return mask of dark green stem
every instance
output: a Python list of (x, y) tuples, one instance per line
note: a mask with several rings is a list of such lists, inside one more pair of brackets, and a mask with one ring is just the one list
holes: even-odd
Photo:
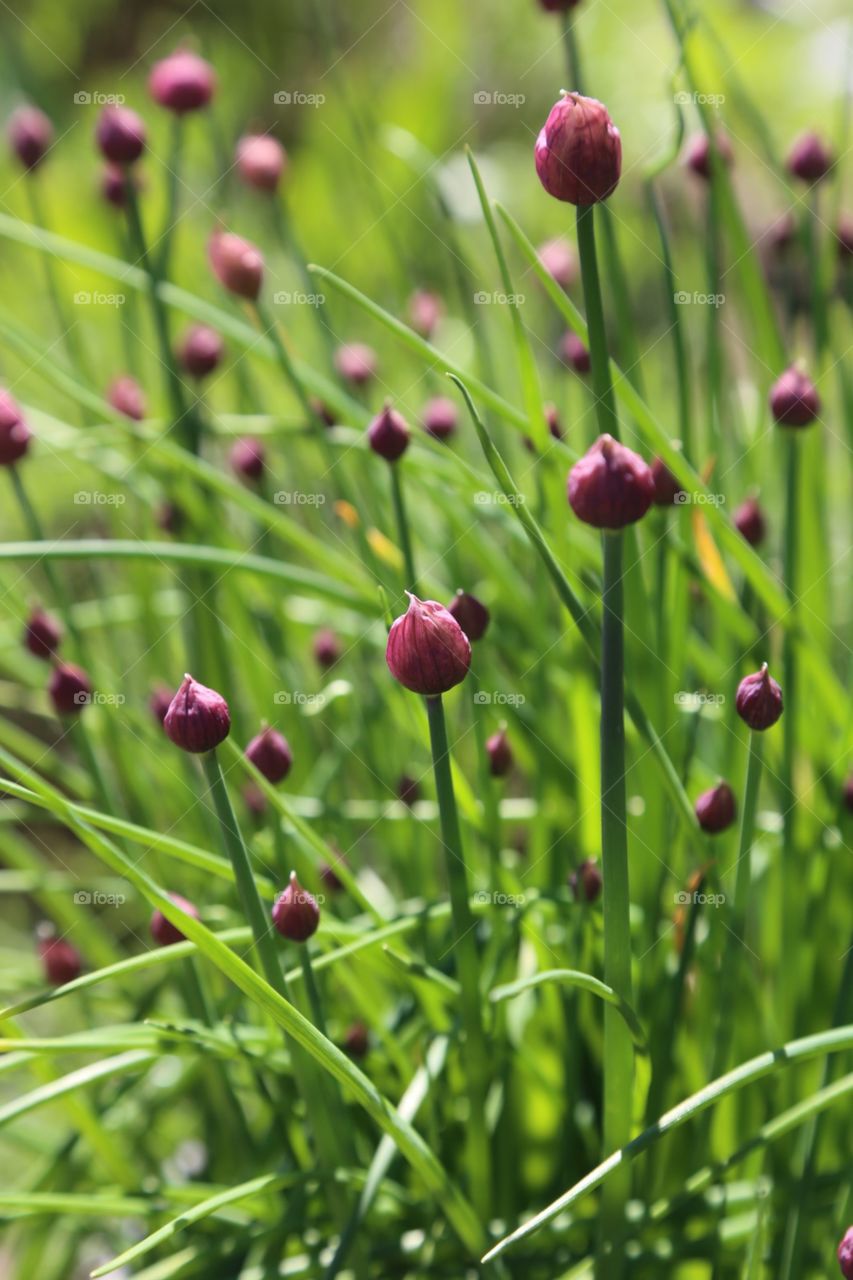
[(390, 463), (389, 467), (391, 478), (391, 489), (399, 540), (403, 557), (406, 580), (406, 589), (417, 595), (418, 591), (411, 537), (404, 499), (399, 467), (399, 463)]
[(169, 271), (171, 248), (179, 211), (179, 182), (183, 137), (183, 116), (176, 114), (172, 117), (171, 128), (171, 142), (168, 165), (167, 186), (167, 211), (161, 242), (157, 273), (159, 279), (167, 279)]
[(600, 434), (609, 434), (618, 439), (619, 431), (610, 371), (596, 250), (594, 217), (596, 205), (578, 206), (577, 215), (577, 231), (590, 350), (592, 382), (596, 405), (596, 413)]

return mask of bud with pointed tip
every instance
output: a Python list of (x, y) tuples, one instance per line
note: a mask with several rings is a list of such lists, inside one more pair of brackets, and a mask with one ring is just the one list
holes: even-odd
[(591, 361), (588, 349), (580, 338), (572, 332), (568, 330), (561, 340), (559, 352), (561, 360), (580, 375), (585, 375), (590, 371)]
[(736, 708), (739, 715), (752, 730), (763, 731), (773, 726), (781, 717), (783, 710), (783, 700), (781, 688), (769, 674), (768, 667), (765, 662), (760, 671), (744, 678), (739, 685), (736, 697)]
[(287, 165), (287, 155), (284, 147), (276, 138), (268, 134), (243, 136), (238, 142), (236, 153), (237, 170), (246, 185), (263, 192), (275, 192)]
[(44, 660), (50, 660), (58, 649), (63, 635), (62, 628), (57, 620), (41, 608), (37, 607), (31, 611), (26, 623), (23, 637), (25, 646), (34, 656)]
[(107, 389), (106, 398), (111, 407), (124, 416), (134, 421), (141, 421), (146, 415), (146, 401), (142, 389), (133, 377), (129, 375), (122, 375), (113, 381)]
[(654, 498), (655, 487), (651, 470), (642, 458), (608, 435), (603, 435), (571, 469), (568, 479), (568, 497), (570, 505), (579, 519), (597, 528), (619, 529), (640, 519), (648, 510)]
[(735, 526), (747, 542), (752, 546), (759, 546), (766, 536), (766, 521), (762, 510), (756, 498), (750, 496), (735, 511), (733, 521)]
[(40, 926), (38, 933), (38, 951), (42, 964), (46, 981), (53, 986), (62, 986), (77, 979), (82, 971), (82, 960), (80, 954), (74, 946), (66, 940), (55, 936), (51, 926)]
[[(170, 946), (185, 940), (185, 935), (157, 908), (151, 916), (150, 925), (150, 932), (155, 942), (161, 946)], [(185, 913), (195, 919), (200, 918), (196, 906), (177, 893), (170, 893), (169, 896), (173, 903)]]
[(654, 504), (660, 506), (667, 506), (675, 504), (678, 496), (684, 492), (679, 482), (660, 458), (654, 458), (651, 468), (654, 485)]
[(456, 405), (449, 397), (438, 396), (429, 400), (424, 408), (422, 421), (425, 431), (434, 438), (440, 440), (446, 440), (456, 432), (458, 425), (458, 411)]
[(408, 314), (411, 326), (419, 335), (426, 339), (430, 339), (435, 331), (443, 313), (443, 306), (441, 298), (435, 293), (424, 290), (416, 290), (411, 296), (408, 303)]
[(805, 372), (794, 364), (786, 370), (777, 380), (771, 389), (769, 400), (771, 411), (775, 420), (779, 425), (795, 427), (804, 427), (812, 423), (821, 412), (821, 402), (815, 385)]
[(247, 481), (256, 482), (260, 480), (264, 472), (266, 463), (266, 451), (262, 442), (254, 437), (243, 437), (235, 442), (230, 451), (229, 456), (230, 465), (237, 476)]
[(484, 745), (488, 757), (490, 772), (493, 777), (504, 777), (510, 770), (514, 762), (514, 756), (508, 739), (506, 727), (502, 727), (497, 733), (489, 737)]
[(31, 434), (15, 401), (5, 389), (0, 388), (0, 465), (5, 466), (14, 464), (24, 456), (28, 450)]
[(404, 418), (387, 402), (383, 409), (372, 421), (367, 432), (369, 445), (373, 451), (390, 463), (399, 459), (408, 447), (410, 440), (409, 428)]
[(175, 694), (164, 718), (163, 725), (166, 734), (177, 746), (189, 752), (200, 753), (215, 749), (229, 735), (231, 724), (228, 704), (219, 693), (195, 681), (191, 675), (186, 674), (180, 687)]
[(837, 1252), (837, 1256), (842, 1275), (845, 1280), (853, 1280), (853, 1226), (849, 1226), (844, 1236), (839, 1244)]
[(273, 907), (272, 916), (274, 927), (284, 937), (293, 942), (301, 943), (307, 941), (317, 929), (319, 922), (319, 909), (316, 899), (301, 886), (293, 870), (287, 888), (280, 894)]
[(332, 629), (322, 629), (315, 634), (312, 644), (313, 657), (322, 670), (327, 670), (334, 666), (340, 659), (342, 655), (342, 645), (337, 635)]
[(537, 250), (538, 261), (555, 282), (566, 291), (578, 280), (578, 264), (576, 255), (570, 243), (564, 237), (555, 237), (543, 243)]
[(222, 360), (224, 349), (222, 337), (215, 329), (205, 325), (193, 325), (186, 331), (178, 348), (177, 355), (183, 369), (193, 378), (202, 379), (214, 371)]
[(268, 782), (275, 784), (284, 780), (290, 771), (293, 760), (291, 749), (286, 739), (272, 727), (268, 727), (250, 741), (245, 750), (246, 757), (259, 771)]
[(603, 876), (598, 862), (593, 859), (587, 859), (569, 874), (568, 882), (576, 901), (582, 898), (588, 903), (593, 903), (600, 897), (603, 885)]
[(39, 109), (31, 105), (24, 105), (15, 111), (8, 122), (7, 133), (10, 145), (22, 166), (28, 171), (32, 171), (40, 165), (53, 141), (54, 134), (53, 125), (47, 116)]
[(736, 803), (733, 791), (724, 781), (720, 781), (716, 786), (702, 793), (697, 799), (694, 807), (697, 820), (701, 828), (709, 834), (721, 833), (733, 824), (736, 814)]
[(604, 105), (599, 101), (574, 93), (565, 93), (552, 109), (536, 141), (535, 158), (537, 173), (546, 191), (557, 199), (579, 206), (590, 205), (606, 199), (615, 189), (620, 179), (622, 152), (620, 135)]
[[(708, 135), (701, 131), (690, 139), (685, 150), (684, 163), (694, 174), (706, 180), (710, 180), (712, 173), (711, 147)], [(732, 165), (734, 157), (730, 142), (726, 134), (720, 131), (716, 134), (715, 141), (717, 154), (727, 168)]]
[(54, 667), (48, 686), (48, 693), (57, 715), (62, 716), (78, 715), (91, 699), (92, 685), (86, 673), (78, 666), (68, 663), (59, 663)]
[(142, 119), (132, 109), (119, 105), (107, 105), (102, 110), (97, 122), (95, 135), (97, 143), (105, 159), (117, 165), (126, 165), (134, 163), (142, 153), (146, 144), (146, 131)]
[(793, 144), (787, 158), (787, 167), (790, 174), (794, 177), (811, 184), (815, 183), (826, 177), (832, 168), (834, 161), (831, 151), (815, 132), (807, 132), (800, 136)]
[(334, 358), (335, 368), (341, 377), (355, 386), (362, 386), (369, 382), (377, 373), (378, 363), (375, 351), (365, 343), (350, 343), (338, 346)]
[(447, 608), (471, 642), (475, 642), (482, 638), (488, 627), (490, 620), (490, 613), (488, 609), (481, 601), (471, 594), (459, 589)]
[(151, 96), (160, 105), (178, 114), (182, 114), (205, 107), (213, 96), (216, 86), (216, 78), (212, 67), (205, 60), (188, 50), (180, 49), (155, 64), (149, 76), (148, 86)]
[(264, 271), (264, 261), (262, 255), (255, 245), (234, 233), (222, 231), (212, 233), (208, 243), (208, 258), (213, 271), (217, 278), (231, 293), (250, 301), (256, 301), (261, 289)]
[(438, 602), (421, 600), (408, 592), (410, 601), (408, 611), (394, 621), (389, 633), (386, 651), (386, 660), (391, 673), (406, 689), (427, 696), (439, 696), (463, 681), (469, 670), (471, 658), (470, 641), (452, 614)]

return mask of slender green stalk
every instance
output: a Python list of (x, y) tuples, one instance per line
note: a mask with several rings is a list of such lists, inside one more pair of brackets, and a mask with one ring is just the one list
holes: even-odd
[[(794, 781), (795, 757), (797, 749), (799, 678), (796, 628), (785, 631), (783, 651), (783, 687), (785, 706), (781, 778), (782, 782), (783, 828), (781, 875), (783, 938), (797, 936), (787, 930), (792, 928), (797, 909), (794, 887), (798, 880), (794, 866), (797, 808)], [(797, 615), (798, 567), (800, 532), (800, 456), (798, 432), (792, 429), (785, 431), (786, 464), (785, 483), (786, 490), (783, 570), (784, 586), (792, 614)], [(792, 1007), (796, 1006), (796, 956), (794, 947), (783, 947), (781, 954), (784, 988), (790, 992)]]
[(676, 301), (677, 282), (674, 269), (669, 233), (660, 196), (655, 181), (649, 181), (647, 187), (648, 197), (658, 232), (661, 250), (666, 293), (666, 308), (671, 332), (677, 384), (679, 433), (685, 458), (692, 464), (694, 460), (691, 419), (689, 364), (685, 331), (681, 315), (681, 309)]
[(469, 1110), (466, 1132), (466, 1144), (473, 1203), (484, 1221), (488, 1220), (490, 1201), (490, 1159), (484, 1108), (489, 1069), (481, 1006), (480, 961), (475, 932), (475, 922), (470, 910), (467, 875), (453, 785), (443, 703), (440, 695), (426, 699), (441, 831), (450, 894), (458, 977), (461, 984), (461, 1015), (465, 1038), (464, 1044)]
[(391, 489), (399, 540), (403, 558), (405, 575), (407, 580), (406, 589), (417, 595), (418, 591), (411, 536), (407, 514), (405, 507), (401, 477), (398, 463), (390, 463), (389, 468), (391, 479)]
[(161, 237), (159, 258), (157, 272), (159, 279), (168, 279), (171, 250), (179, 209), (179, 186), (184, 132), (183, 125), (184, 119), (181, 114), (177, 113), (172, 116), (171, 125), (171, 135), (167, 179), (167, 209), (163, 232)]
[(596, 250), (594, 215), (596, 205), (578, 206), (577, 215), (577, 231), (590, 350), (592, 383), (596, 404), (596, 412), (600, 432), (609, 434), (618, 439), (619, 433), (607, 347), (606, 334)]

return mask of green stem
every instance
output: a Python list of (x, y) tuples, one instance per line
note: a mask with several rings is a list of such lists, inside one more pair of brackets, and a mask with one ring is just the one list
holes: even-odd
[[(781, 867), (783, 902), (783, 930), (792, 925), (792, 914), (796, 910), (791, 888), (796, 882), (793, 865), (794, 853), (796, 810), (794, 786), (794, 767), (797, 728), (798, 674), (796, 627), (785, 631), (783, 655), (783, 686), (786, 709), (783, 726), (783, 746), (782, 775), (784, 807), (783, 812), (783, 842)], [(798, 553), (800, 520), (799, 447), (798, 433), (792, 429), (787, 431), (785, 530), (783, 572), (785, 589), (792, 613), (796, 612), (798, 581)], [(785, 963), (794, 959), (794, 947), (783, 948), (783, 969), (787, 968), (787, 977), (793, 980), (794, 970)], [(797, 936), (786, 931), (782, 937)]]
[(475, 932), (475, 922), (470, 910), (466, 868), (454, 792), (443, 704), (440, 696), (426, 698), (435, 781), (440, 817), (441, 836), (445, 857), (451, 904), (457, 973), (461, 986), (461, 1016), (465, 1034), (464, 1047), (469, 1105), (466, 1139), (472, 1199), (483, 1220), (488, 1220), (490, 1201), (490, 1159), (484, 1107), (489, 1065), (482, 1019), (479, 957)]
[(598, 425), (601, 434), (609, 434), (618, 439), (619, 433), (608, 355), (604, 317), (597, 260), (594, 222), (595, 204), (577, 208), (577, 231), (590, 350), (592, 380)]
[(649, 181), (647, 188), (648, 197), (659, 235), (665, 282), (667, 312), (671, 331), (676, 374), (679, 412), (679, 432), (684, 456), (692, 465), (694, 460), (691, 421), (689, 363), (684, 326), (682, 322), (681, 309), (676, 301), (677, 282), (673, 262), (669, 231), (666, 222), (662, 203), (655, 182)]
[(183, 136), (183, 117), (177, 114), (172, 117), (171, 128), (171, 142), (168, 165), (167, 188), (167, 214), (162, 235), (157, 273), (160, 280), (168, 278), (173, 235), (177, 221), (179, 205), (179, 174), (181, 163)]
[(399, 468), (398, 464), (392, 462), (389, 466), (391, 477), (391, 489), (399, 540), (403, 556), (405, 574), (407, 580), (406, 589), (417, 595), (418, 590), (410, 531), (404, 500)]

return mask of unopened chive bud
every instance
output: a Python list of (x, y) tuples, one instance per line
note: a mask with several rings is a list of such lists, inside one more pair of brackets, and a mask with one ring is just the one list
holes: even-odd
[(162, 725), (173, 698), (173, 692), (163, 683), (156, 685), (150, 694), (148, 705), (152, 715), (158, 724)]
[(351, 343), (340, 346), (335, 352), (334, 363), (338, 374), (345, 380), (355, 386), (363, 386), (376, 376), (378, 365), (376, 354), (368, 345), (360, 343)]
[(15, 111), (8, 122), (7, 133), (10, 145), (18, 160), (25, 170), (31, 171), (39, 166), (50, 148), (54, 135), (53, 125), (47, 116), (35, 106), (25, 105)]
[(37, 945), (46, 983), (56, 987), (62, 986), (77, 979), (82, 971), (82, 959), (78, 950), (68, 941), (56, 936), (52, 925), (46, 923), (39, 926), (37, 932)]
[(647, 512), (654, 498), (655, 487), (651, 469), (639, 456), (608, 435), (602, 435), (570, 471), (568, 481), (568, 499), (573, 511), (582, 521), (598, 528), (615, 530), (637, 521)]
[(134, 163), (142, 153), (146, 144), (146, 130), (142, 119), (132, 109), (119, 105), (106, 105), (101, 112), (96, 125), (96, 141), (105, 159), (114, 164), (122, 166)]
[(291, 748), (284, 736), (271, 727), (267, 727), (249, 742), (245, 750), (246, 757), (269, 783), (275, 784), (284, 780), (290, 771), (293, 760)]
[(237, 143), (236, 162), (238, 173), (245, 184), (257, 190), (271, 193), (276, 191), (287, 164), (287, 156), (284, 146), (274, 137), (268, 134), (243, 136)]
[(249, 301), (257, 300), (262, 286), (264, 270), (264, 258), (254, 244), (231, 232), (217, 231), (212, 234), (208, 243), (208, 258), (213, 271), (218, 280), (233, 294)]
[(490, 613), (487, 607), (474, 595), (459, 589), (447, 608), (470, 641), (475, 642), (481, 639), (487, 630), (490, 620)]
[(407, 774), (400, 775), (397, 785), (397, 794), (400, 801), (409, 808), (417, 803), (421, 796), (421, 790), (420, 785), (417, 780)]
[(203, 108), (209, 103), (216, 89), (216, 77), (212, 67), (205, 60), (188, 50), (180, 49), (155, 64), (149, 76), (148, 87), (152, 98), (160, 105), (179, 115)]
[[(150, 932), (155, 942), (161, 946), (173, 945), (185, 940), (185, 935), (157, 908), (151, 916), (150, 925)], [(169, 897), (184, 913), (196, 919), (200, 916), (195, 905), (180, 895), (170, 892)]]
[(739, 715), (752, 730), (761, 731), (768, 729), (778, 721), (783, 711), (783, 700), (781, 688), (769, 674), (766, 662), (759, 672), (746, 677), (740, 682), (736, 697), (736, 708)]
[(585, 375), (590, 371), (591, 365), (590, 353), (581, 339), (571, 331), (567, 331), (561, 340), (559, 353), (562, 361), (580, 375)]
[(440, 440), (446, 440), (456, 432), (458, 425), (458, 411), (454, 402), (449, 397), (440, 396), (430, 399), (424, 407), (422, 419), (424, 429), (434, 438)]
[(124, 416), (133, 421), (140, 421), (145, 418), (147, 407), (145, 397), (141, 388), (134, 378), (129, 375), (122, 375), (111, 383), (107, 390), (106, 398), (111, 407)]
[(334, 666), (340, 660), (343, 651), (341, 642), (336, 633), (330, 629), (322, 629), (315, 634), (312, 643), (312, 650), (314, 659), (322, 670), (327, 670)]
[(832, 152), (816, 133), (811, 131), (801, 135), (793, 144), (787, 158), (788, 172), (794, 177), (811, 185), (824, 179), (832, 169), (834, 161)]
[(254, 437), (244, 437), (235, 442), (230, 451), (229, 456), (230, 465), (237, 476), (246, 481), (255, 482), (259, 481), (264, 473), (266, 462), (266, 451), (262, 442)]
[(201, 753), (214, 750), (230, 733), (230, 714), (227, 702), (219, 693), (201, 684), (187, 674), (172, 700), (163, 722), (164, 729), (168, 737), (183, 750), (194, 753)]
[(23, 638), (25, 646), (33, 655), (43, 660), (50, 660), (58, 650), (63, 635), (62, 628), (58, 620), (39, 607), (31, 611), (26, 621)]
[(709, 834), (721, 833), (733, 824), (736, 814), (736, 803), (734, 793), (726, 782), (720, 781), (716, 786), (702, 793), (697, 799), (694, 807), (697, 820), (701, 828)]
[(485, 748), (489, 763), (490, 774), (494, 777), (504, 777), (512, 768), (514, 761), (513, 753), (509, 742), (506, 728), (502, 727), (498, 732), (488, 738), (485, 744)]
[(129, 189), (138, 192), (141, 185), (140, 179), (136, 171), (130, 170), (117, 164), (108, 162), (101, 175), (100, 188), (103, 198), (117, 209), (127, 208)]
[(434, 601), (423, 601), (409, 593), (409, 610), (394, 622), (389, 633), (386, 651), (386, 660), (391, 673), (405, 688), (426, 696), (435, 696), (445, 693), (465, 679), (470, 666), (471, 656), (470, 642), (453, 615), (442, 605)]
[(220, 365), (224, 352), (224, 345), (221, 335), (214, 329), (205, 325), (193, 325), (185, 333), (178, 347), (177, 354), (181, 366), (190, 377), (199, 380), (213, 372)]
[(576, 253), (569, 242), (564, 237), (555, 237), (543, 243), (536, 252), (540, 264), (556, 283), (566, 291), (575, 284), (578, 278), (578, 262)]
[(762, 508), (755, 497), (749, 497), (736, 509), (733, 519), (734, 525), (749, 544), (755, 547), (762, 543), (766, 534), (766, 523)]
[(363, 1022), (356, 1022), (350, 1026), (346, 1033), (344, 1044), (345, 1052), (354, 1058), (363, 1058), (368, 1052), (370, 1045), (369, 1030)]
[(599, 101), (574, 93), (565, 93), (552, 109), (536, 141), (535, 152), (537, 174), (546, 191), (557, 199), (579, 206), (587, 206), (605, 200), (615, 189), (620, 179), (622, 152), (620, 135), (604, 105)]
[(288, 885), (275, 902), (272, 912), (273, 925), (281, 935), (290, 941), (300, 943), (307, 941), (315, 932), (319, 923), (319, 909), (316, 899), (301, 886), (293, 870)]
[(569, 886), (574, 896), (577, 901), (583, 900), (589, 903), (595, 902), (601, 895), (603, 884), (603, 877), (599, 863), (593, 859), (587, 859), (569, 874), (568, 880)]
[(660, 457), (652, 461), (651, 470), (654, 483), (654, 504), (660, 506), (667, 506), (675, 504), (684, 492), (679, 482)]
[(48, 686), (48, 693), (57, 715), (65, 717), (78, 715), (91, 700), (92, 686), (87, 674), (78, 666), (68, 663), (59, 663), (53, 669)]
[(408, 447), (410, 440), (409, 430), (405, 419), (387, 403), (383, 409), (371, 422), (368, 429), (368, 443), (374, 452), (390, 463), (399, 459)]
[(837, 1256), (842, 1275), (845, 1280), (853, 1280), (853, 1225), (847, 1228), (844, 1236), (839, 1244), (837, 1252)]
[(821, 402), (815, 385), (801, 367), (794, 365), (786, 370), (772, 386), (769, 399), (771, 411), (776, 422), (780, 425), (800, 428), (810, 425), (821, 413)]
[(31, 436), (30, 431), (24, 420), (20, 408), (6, 389), (0, 388), (0, 466), (13, 465), (25, 455), (29, 447)]
[(407, 309), (410, 326), (423, 338), (430, 339), (433, 335), (443, 314), (443, 304), (441, 298), (435, 293), (424, 290), (416, 290), (409, 299)]
[[(707, 181), (712, 177), (711, 143), (707, 134), (702, 132), (693, 136), (688, 142), (685, 150), (684, 163), (691, 172)], [(732, 148), (727, 135), (720, 130), (715, 137), (715, 145), (718, 156), (727, 167), (731, 166), (734, 158)]]

